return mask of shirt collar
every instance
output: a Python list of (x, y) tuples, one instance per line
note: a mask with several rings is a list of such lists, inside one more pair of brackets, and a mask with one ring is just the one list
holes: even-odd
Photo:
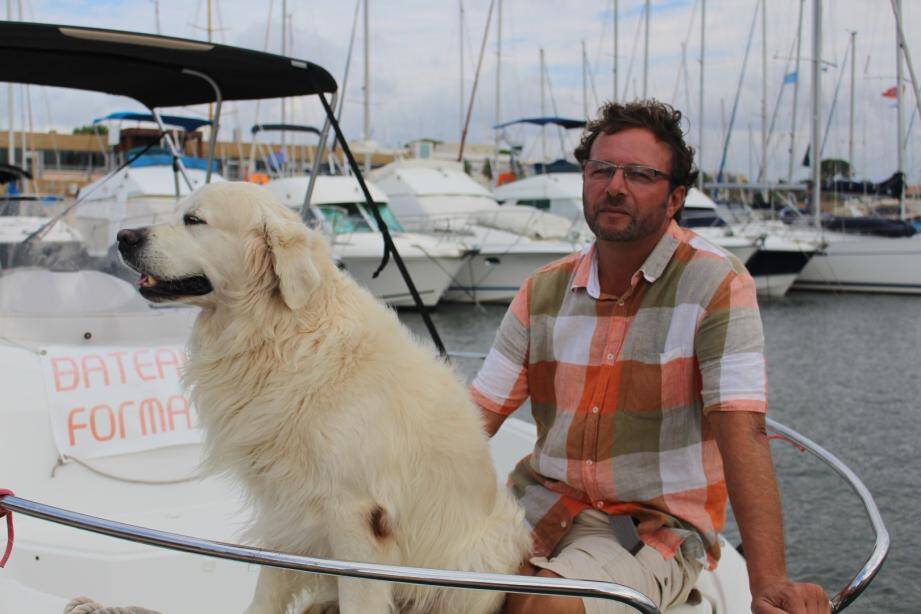
[[(665, 233), (639, 269), (647, 283), (654, 283), (661, 275), (670, 261), (681, 241), (679, 235), (680, 231), (676, 222), (672, 221)], [(600, 283), (598, 275), (598, 268), (596, 243), (592, 242), (584, 247), (571, 284), (570, 289), (584, 288), (589, 296), (597, 300), (601, 297)]]

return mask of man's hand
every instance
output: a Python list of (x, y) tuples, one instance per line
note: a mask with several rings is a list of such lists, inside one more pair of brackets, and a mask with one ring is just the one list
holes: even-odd
[(753, 596), (752, 609), (753, 614), (779, 614), (783, 613), (796, 614), (827, 614), (831, 612), (829, 599), (823, 588), (815, 584), (805, 583), (797, 583), (785, 580), (770, 583), (762, 588)]

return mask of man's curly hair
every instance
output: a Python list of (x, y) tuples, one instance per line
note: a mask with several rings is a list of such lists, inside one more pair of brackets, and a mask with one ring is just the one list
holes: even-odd
[(653, 99), (624, 103), (610, 102), (600, 107), (600, 117), (588, 122), (582, 135), (580, 144), (574, 151), (575, 158), (581, 164), (588, 160), (592, 145), (600, 133), (612, 134), (631, 128), (643, 128), (653, 133), (657, 140), (668, 146), (672, 153), (669, 177), (671, 189), (682, 186), (688, 189), (697, 182), (698, 170), (693, 164), (694, 150), (685, 142), (681, 125), (682, 113), (669, 105)]

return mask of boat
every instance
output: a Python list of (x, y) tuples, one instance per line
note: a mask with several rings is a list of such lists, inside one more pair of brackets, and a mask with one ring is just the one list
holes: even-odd
[[(174, 150), (184, 151), (187, 143), (201, 140), (197, 128), (212, 122), (195, 118), (171, 116), (158, 116), (151, 113), (119, 112), (94, 120), (94, 124), (115, 120), (119, 122), (129, 120), (182, 128), (166, 135), (170, 140), (169, 147), (162, 147), (157, 144), (163, 136), (160, 130), (142, 129), (123, 129), (119, 131), (119, 144), (116, 148), (126, 159), (125, 164), (81, 189), (78, 195), (82, 204), (73, 208), (68, 217), (84, 239), (89, 254), (93, 257), (113, 260), (117, 258), (111, 250), (118, 230), (123, 227), (147, 225), (163, 221), (175, 213), (175, 205), (182, 198), (209, 181), (224, 181), (223, 177), (213, 171), (215, 164), (199, 157), (182, 154), (174, 155)], [(174, 169), (174, 160), (183, 167), (181, 174)]]
[[(1, 611), (58, 610), (73, 596), (88, 594), (107, 604), (136, 604), (172, 613), (237, 610), (250, 599), (260, 564), (355, 577), (443, 586), (606, 598), (624, 602), (647, 614), (658, 612), (648, 598), (619, 584), (398, 567), (302, 557), (233, 544), (246, 519), (236, 490), (222, 479), (198, 475), (201, 442), (192, 408), (179, 384), (185, 341), (197, 311), (188, 306), (153, 306), (140, 298), (132, 285), (109, 272), (87, 268), (63, 272), (26, 266), (5, 269), (0, 276), (0, 376), (8, 400), (0, 408), (0, 516), (16, 513), (16, 544), (0, 578)], [(0, 80), (65, 86), (134, 97), (150, 108), (280, 96), (318, 95), (364, 193), (366, 187), (325, 95), (336, 92), (336, 83), (325, 70), (309, 62), (216, 44), (137, 33), (69, 26), (0, 22)], [(845, 477), (860, 496), (876, 533), (876, 545), (853, 579), (833, 598), (835, 613), (850, 605), (876, 576), (888, 551), (888, 536), (871, 495), (855, 475), (826, 451), (786, 428), (772, 423), (771, 429), (812, 451)], [(743, 611), (748, 605), (744, 559), (729, 546), (715, 574), (705, 574), (698, 587), (702, 601), (670, 609), (671, 614)], [(534, 444), (534, 427), (511, 417), (491, 446), (500, 476)]]
[[(413, 306), (413, 300), (402, 277), (393, 264), (384, 267), (376, 277), (384, 251), (384, 242), (377, 229), (377, 222), (368, 210), (358, 182), (353, 176), (317, 175), (311, 196), (308, 217), (330, 237), (334, 256), (340, 264), (357, 282), (370, 290), (378, 298), (396, 307)], [(385, 222), (425, 305), (429, 307), (436, 305), (467, 259), (473, 255), (469, 247), (450, 238), (405, 231), (389, 209), (387, 196), (370, 181), (367, 185), (378, 211)], [(265, 184), (286, 206), (298, 211), (302, 210), (310, 178), (301, 176), (275, 179)]]
[(801, 272), (820, 249), (820, 245), (809, 237), (794, 236), (778, 227), (753, 218), (743, 223), (728, 223), (714, 201), (696, 188), (690, 188), (681, 223), (719, 245), (717, 234), (748, 242), (754, 251), (744, 262), (755, 282), (758, 294), (765, 297), (778, 298), (785, 296)]
[[(61, 203), (55, 198), (45, 198), (40, 195), (11, 191), (8, 186), (7, 193), (0, 198), (0, 270), (16, 266), (31, 265), (57, 269), (75, 266), (86, 259), (86, 253), (81, 236), (73, 226), (63, 221), (52, 223), (53, 218), (61, 209)], [(0, 164), (0, 185), (9, 185), (31, 178), (31, 173), (15, 165)]]
[(393, 162), (371, 172), (370, 177), (389, 197), (391, 210), (406, 229), (415, 232), (451, 237), (469, 244), (477, 253), (466, 261), (445, 293), (443, 300), (457, 302), (510, 302), (529, 275), (542, 266), (573, 252), (581, 246), (581, 240), (567, 219), (540, 211), (500, 207), (489, 192), (464, 173), (459, 163), (413, 159)]

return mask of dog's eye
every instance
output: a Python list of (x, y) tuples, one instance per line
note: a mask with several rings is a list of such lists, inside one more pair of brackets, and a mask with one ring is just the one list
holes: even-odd
[(204, 220), (201, 219), (191, 214), (186, 214), (183, 218), (183, 223), (188, 226), (201, 224), (205, 224)]

